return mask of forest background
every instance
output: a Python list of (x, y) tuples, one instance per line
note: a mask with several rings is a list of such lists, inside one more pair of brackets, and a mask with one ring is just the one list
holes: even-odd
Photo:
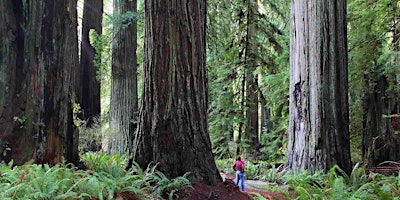
[[(289, 34), (290, 2), (282, 0), (260, 1), (249, 5), (249, 1), (209, 1), (207, 27), (207, 62), (209, 93), (209, 128), (213, 146), (213, 151), (218, 158), (231, 158), (238, 154), (246, 154), (251, 159), (267, 161), (271, 163), (284, 163), (287, 147), (287, 134), (289, 122)], [(397, 60), (399, 55), (398, 26), (398, 10), (396, 1), (367, 2), (352, 0), (348, 2), (349, 95), (351, 152), (353, 163), (368, 161), (368, 151), (373, 141), (377, 141), (376, 149), (386, 146), (397, 146), (398, 139), (388, 139), (387, 136), (397, 137), (399, 129), (399, 81), (400, 67)], [(111, 18), (106, 16), (104, 20), (103, 35), (101, 39), (102, 49), (99, 77), (101, 81), (102, 113), (103, 122), (108, 120), (111, 80), (111, 47), (104, 44), (110, 44), (113, 37)], [(141, 81), (143, 53), (143, 3), (138, 1), (138, 14), (124, 17), (138, 17), (138, 94), (141, 94)], [(107, 130), (105, 135), (112, 134), (112, 130)], [(87, 141), (82, 133), (82, 142)], [(392, 145), (382, 141), (392, 141)], [(110, 9), (104, 12), (111, 13)]]
[[(206, 58), (208, 77), (208, 126), (214, 155), (219, 159), (231, 159), (240, 154), (250, 161), (256, 162), (265, 161), (271, 165), (285, 163), (288, 145), (289, 111), (290, 57), (289, 53), (290, 35), (290, 1), (280, 0), (237, 1), (233, 0), (219, 1), (209, 0), (207, 8), (207, 51)], [(77, 5), (66, 5), (71, 7), (64, 10), (71, 16), (77, 13), (79, 28), (75, 36), (80, 37), (80, 46), (68, 45), (69, 37), (74, 34), (66, 35), (60, 48), (71, 48), (69, 52), (81, 52), (80, 55), (91, 54), (81, 58), (80, 67), (88, 61), (87, 67), (81, 67), (76, 73), (76, 101), (72, 106), (75, 113), (69, 113), (62, 108), (71, 106), (62, 100), (70, 97), (68, 93), (60, 93), (54, 97), (60, 100), (60, 111), (46, 106), (52, 104), (44, 97), (45, 106), (36, 112), (24, 113), (18, 110), (29, 110), (36, 102), (22, 106), (19, 98), (10, 104), (7, 93), (0, 98), (1, 105), (13, 105), (1, 110), (5, 120), (11, 114), (15, 127), (26, 130), (42, 130), (49, 123), (49, 130), (58, 129), (63, 131), (69, 127), (61, 125), (70, 123), (69, 117), (74, 117), (73, 123), (78, 127), (80, 154), (90, 151), (102, 150), (112, 155), (128, 153), (134, 139), (132, 134), (136, 127), (141, 91), (145, 74), (143, 63), (146, 59), (144, 41), (145, 24), (144, 9), (144, 2), (138, 1), (136, 6), (126, 7), (114, 2), (104, 0), (104, 7), (90, 1), (78, 1)], [(377, 2), (368, 1), (348, 0), (347, 6), (349, 113), (350, 151), (353, 164), (364, 163), (373, 166), (388, 160), (399, 161), (399, 98), (400, 86), (399, 47), (398, 1), (386, 0)], [(54, 130), (48, 136), (39, 131), (32, 139), (39, 142), (42, 137), (48, 140), (48, 147), (55, 152), (63, 150), (64, 142), (74, 143), (73, 137)], [(8, 162), (13, 154), (24, 151), (25, 146), (30, 147), (29, 141), (17, 148), (2, 141), (0, 145), (3, 150), (1, 158)], [(47, 152), (42, 152), (39, 144), (38, 158), (55, 165), (60, 158)], [(54, 122), (51, 117), (44, 117), (44, 121), (31, 121), (33, 116), (41, 117), (43, 108), (45, 113), (60, 112), (59, 121)], [(44, 81), (45, 90), (69, 91), (68, 84), (64, 83), (60, 88), (54, 88), (52, 84)], [(0, 89), (7, 91), (7, 69), (3, 68)], [(129, 88), (131, 99), (127, 102), (121, 101), (118, 91), (125, 91)], [(53, 50), (59, 48), (52, 40), (45, 40), (39, 46), (47, 51), (47, 45), (55, 45)], [(125, 45), (120, 38), (130, 38), (137, 42), (137, 45)], [(122, 63), (137, 63), (131, 71), (117, 67), (126, 66)], [(27, 41), (35, 41), (35, 27), (33, 32), (27, 32)], [(19, 12), (18, 8), (25, 8), (14, 3), (15, 9), (11, 11), (3, 10), (4, 17), (9, 12)], [(125, 49), (124, 51), (136, 51), (136, 56), (128, 56), (117, 49)], [(96, 15), (85, 18), (85, 10), (95, 10)], [(38, 85), (32, 84), (32, 93), (41, 92)], [(61, 78), (69, 75), (68, 68), (62, 68)], [(32, 76), (30, 80), (43, 83), (41, 77)], [(66, 155), (73, 155), (75, 150), (66, 147)], [(29, 59), (37, 49), (27, 49)], [(18, 43), (16, 47), (33, 47), (28, 44)], [(67, 23), (62, 31), (73, 31), (67, 27), (74, 26)], [(18, 154), (20, 160), (26, 160), (28, 155)], [(19, 27), (14, 28), (18, 34), (26, 31)], [(48, 28), (40, 31), (45, 35), (50, 33)], [(43, 55), (51, 63), (51, 54)], [(121, 81), (127, 77), (133, 77), (130, 82)], [(58, 73), (56, 67), (48, 76)], [(33, 16), (26, 24), (35, 23)], [(22, 61), (35, 64), (35, 59)], [(17, 70), (16, 77), (26, 72)], [(4, 40), (4, 44), (12, 44), (12, 40)], [(71, 54), (77, 63), (78, 54)], [(49, 82), (56, 84), (59, 79), (55, 78)], [(78, 13), (71, 12), (75, 6), (78, 8)], [(16, 51), (16, 55), (22, 55), (26, 52)], [(15, 80), (17, 89), (22, 84)], [(20, 16), (16, 15), (16, 20), (23, 21)], [(50, 14), (55, 14), (50, 10), (44, 10)], [(129, 37), (134, 31), (137, 36)], [(62, 16), (56, 21), (62, 23)], [(2, 128), (8, 126), (2, 121)], [(48, 3), (55, 8), (56, 3)], [(44, 18), (44, 23), (52, 20)], [(16, 66), (24, 64), (18, 61)], [(55, 25), (54, 32), (59, 30)]]

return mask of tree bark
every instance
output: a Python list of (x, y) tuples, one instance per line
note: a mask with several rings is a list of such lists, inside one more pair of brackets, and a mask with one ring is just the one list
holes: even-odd
[[(129, 21), (125, 21), (118, 25), (114, 25), (115, 37), (113, 41), (112, 66), (111, 100), (110, 105), (110, 126), (115, 133), (109, 138), (108, 149), (111, 154), (121, 154), (128, 153), (132, 145), (131, 142), (134, 137), (135, 124), (138, 108), (137, 81), (137, 61), (136, 52), (137, 44), (136, 40), (137, 38), (136, 19)], [(134, 0), (114, 0), (114, 15), (122, 15), (129, 11), (136, 12), (137, 6), (137, 2)]]
[(34, 149), (33, 138), (25, 129), (21, 128), (26, 121), (25, 112), (26, 98), (26, 91), (23, 87), (27, 81), (26, 75), (23, 72), (27, 69), (23, 62), (24, 50), (26, 33), (22, 30), (25, 27), (24, 8), (21, 1), (11, 0), (0, 1), (0, 37), (2, 41), (0, 56), (0, 94), (0, 127), (0, 156), (1, 160), (8, 162), (13, 158), (16, 164), (22, 164), (33, 157), (33, 153), (30, 149)]
[(246, 35), (245, 58), (246, 86), (246, 120), (247, 120), (245, 132), (245, 137), (250, 143), (250, 147), (244, 151), (250, 153), (248, 154), (256, 153), (259, 145), (259, 137), (258, 130), (259, 126), (258, 121), (258, 105), (259, 107), (258, 98), (258, 79), (257, 75), (252, 74), (255, 72), (257, 66), (256, 57), (256, 21), (257, 5), (255, 1), (251, 0), (246, 0), (247, 8), (247, 31)]
[(375, 87), (367, 92), (363, 101), (363, 126), (362, 149), (363, 158), (367, 161), (368, 166), (374, 167), (382, 162), (390, 160), (392, 161), (396, 161), (400, 158), (399, 149), (400, 142), (398, 137), (394, 134), (391, 133), (391, 119), (382, 116), (389, 113), (390, 114), (393, 100), (389, 98), (387, 93), (388, 87), (388, 83), (385, 76), (377, 74), (371, 74), (365, 79), (372, 79), (371, 82), (375, 83)]
[[(387, 74), (381, 74), (382, 66), (377, 64), (370, 74), (365, 75), (364, 79), (367, 86), (372, 86), (372, 88), (366, 88), (363, 100), (363, 127), (362, 150), (363, 159), (367, 162), (368, 166), (373, 167), (385, 161), (398, 161), (400, 158), (399, 148), (400, 144), (400, 137), (395, 133), (396, 129), (394, 122), (396, 121), (396, 116), (384, 117), (384, 115), (398, 114), (397, 106), (399, 101), (398, 98), (398, 94), (392, 90), (390, 90), (391, 84), (396, 84), (396, 79), (400, 76), (394, 72), (393, 75)], [(398, 10), (397, 2), (392, 2), (392, 30), (392, 47), (394, 51), (400, 51), (399, 40), (398, 18), (397, 14)]]
[(2, 45), (0, 58), (2, 58), (0, 72), (7, 82), (0, 83), (0, 92), (5, 94), (0, 103), (0, 130), (3, 130), (0, 134), (0, 159), (6, 161), (14, 160), (14, 164), (20, 165), (32, 159), (37, 163), (47, 163), (54, 164), (60, 162), (63, 156), (68, 162), (79, 163), (77, 136), (73, 126), (71, 97), (73, 72), (77, 63), (77, 28), (76, 1), (47, 0), (37, 1), (5, 0), (0, 3), (0, 13), (1, 37), (7, 45)]
[(221, 180), (212, 152), (207, 123), (207, 100), (208, 96), (207, 87), (206, 59), (205, 55), (206, 43), (206, 1), (198, 0), (186, 0), (182, 1), (172, 0), (167, 1), (161, 0), (145, 0), (145, 34), (144, 81), (139, 121), (138, 133), (135, 138), (136, 149), (134, 151), (136, 160), (143, 169), (152, 161), (159, 163), (158, 168), (170, 178), (180, 176), (187, 172), (191, 173), (189, 177), (190, 181), (198, 181), (210, 184), (215, 184)]
[(95, 56), (95, 48), (90, 44), (89, 31), (93, 28), (100, 36), (102, 33), (102, 24), (103, 4), (103, 0), (84, 0), (83, 16), (82, 21), (81, 47), (81, 51), (80, 68), (77, 74), (77, 78), (78, 82), (76, 89), (77, 99), (81, 106), (82, 112), (80, 117), (88, 122), (89, 128), (93, 122), (93, 118), (99, 118), (101, 110), (100, 103), (100, 83), (97, 79), (97, 74), (98, 66), (95, 66), (94, 60)]
[(346, 0), (292, 0), (291, 18), (290, 67), (290, 117), (288, 138), (289, 140), (286, 167), (294, 170), (307, 169), (328, 171), (335, 163), (345, 171), (349, 174), (352, 166), (350, 157), (349, 136), (348, 85), (347, 52), (346, 11)]

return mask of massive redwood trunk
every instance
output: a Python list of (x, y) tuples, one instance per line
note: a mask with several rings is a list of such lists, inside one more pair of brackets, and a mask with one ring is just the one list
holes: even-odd
[(338, 164), (342, 169), (349, 173), (352, 166), (350, 157), (349, 136), (348, 85), (347, 52), (346, 11), (346, 0), (292, 0), (291, 18), (290, 71), (290, 113), (288, 158), (285, 167), (295, 170), (305, 169), (316, 170), (329, 170), (334, 164)]
[(138, 132), (135, 139), (137, 141), (136, 160), (144, 169), (152, 161), (159, 163), (158, 168), (170, 178), (180, 176), (187, 172), (191, 172), (189, 178), (193, 181), (199, 181), (211, 184), (219, 182), (221, 178), (217, 169), (212, 152), (207, 123), (207, 79), (205, 50), (206, 34), (206, 0), (186, 0), (182, 1), (172, 0), (145, 0), (145, 27), (144, 82), (139, 121)]
[[(138, 109), (137, 80), (137, 59), (136, 52), (137, 44), (136, 40), (137, 38), (136, 19), (131, 19), (123, 22), (114, 24), (114, 28), (115, 36), (113, 40), (112, 67), (111, 99), (110, 106), (110, 126), (113, 132), (108, 141), (108, 151), (112, 154), (121, 154), (128, 153), (131, 147), (131, 142), (133, 139), (136, 126), (136, 121)], [(137, 6), (136, 0), (114, 0), (114, 15), (116, 16), (125, 14), (128, 12), (136, 12)]]
[(0, 104), (0, 159), (7, 161), (14, 160), (14, 164), (22, 164), (32, 159), (38, 163), (47, 163), (54, 164), (60, 162), (63, 156), (69, 162), (77, 163), (79, 159), (76, 133), (73, 128), (71, 97), (73, 73), (78, 60), (77, 51), (77, 26), (76, 1), (48, 0), (37, 1), (7, 0), (0, 2), (0, 26), (1, 39), (5, 42), (0, 48), (1, 80), (6, 80), (0, 84), (0, 93), (4, 94), (1, 99)]
[(89, 33), (92, 28), (95, 31), (100, 35), (102, 34), (102, 24), (103, 4), (103, 0), (84, 0), (83, 16), (82, 21), (82, 28), (80, 64), (80, 68), (77, 72), (77, 83), (76, 90), (77, 100), (80, 105), (82, 112), (80, 117), (84, 120), (88, 120), (88, 127), (93, 123), (93, 118), (96, 118), (100, 116), (100, 83), (97, 79), (97, 74), (98, 66), (95, 66), (94, 60), (95, 56), (95, 49), (90, 43)]

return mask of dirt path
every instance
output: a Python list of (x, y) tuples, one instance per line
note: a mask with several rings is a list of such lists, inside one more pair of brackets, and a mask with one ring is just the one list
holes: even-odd
[[(267, 199), (271, 199), (284, 200), (286, 199), (283, 195), (277, 192), (270, 192), (266, 190), (267, 186), (271, 184), (271, 183), (255, 180), (245, 180), (245, 185), (246, 193), (248, 193), (250, 195), (260, 194), (262, 196)], [(233, 180), (235, 179), (235, 175), (221, 173), (221, 178), (222, 176), (223, 181), (225, 181), (225, 179), (229, 179)], [(282, 188), (285, 188), (287, 186), (282, 186)]]

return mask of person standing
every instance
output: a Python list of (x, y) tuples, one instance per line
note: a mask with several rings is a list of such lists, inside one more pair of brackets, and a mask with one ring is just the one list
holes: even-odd
[(234, 164), (233, 168), (236, 172), (236, 185), (240, 186), (243, 193), (244, 191), (245, 193), (244, 182), (244, 175), (245, 163), (242, 161), (240, 156), (237, 156), (237, 158)]

